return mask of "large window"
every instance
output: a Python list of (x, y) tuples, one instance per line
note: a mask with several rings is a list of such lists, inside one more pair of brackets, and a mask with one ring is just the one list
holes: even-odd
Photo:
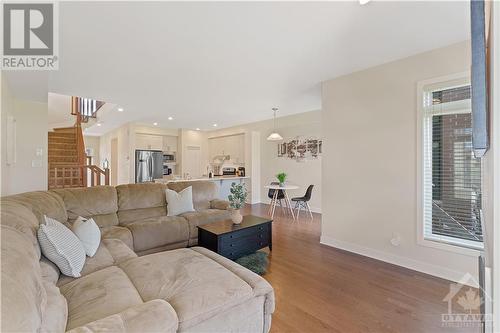
[(423, 174), (423, 193), (424, 239), (431, 240), (476, 249), (482, 248), (481, 207), (481, 161), (474, 157), (472, 149), (472, 133), (470, 95), (470, 85), (462, 86), (436, 90), (424, 91), (423, 144), (424, 169)]

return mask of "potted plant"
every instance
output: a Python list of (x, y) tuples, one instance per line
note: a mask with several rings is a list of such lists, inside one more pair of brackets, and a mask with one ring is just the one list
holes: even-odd
[(287, 175), (285, 172), (281, 172), (277, 174), (276, 177), (277, 178), (279, 182), (279, 186), (282, 187), (285, 185), (285, 182)]
[(240, 210), (245, 204), (247, 196), (247, 191), (245, 185), (243, 184), (232, 183), (230, 190), (230, 195), (229, 193), (228, 199), (230, 203), (231, 213), (231, 219), (234, 224), (240, 224), (243, 218), (241, 214)]

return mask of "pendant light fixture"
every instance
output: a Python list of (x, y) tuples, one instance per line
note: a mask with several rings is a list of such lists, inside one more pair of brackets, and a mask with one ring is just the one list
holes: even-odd
[(278, 109), (277, 107), (272, 108), (272, 109), (274, 113), (274, 120), (273, 131), (267, 138), (268, 141), (279, 141), (283, 140), (283, 138), (276, 130), (276, 113)]

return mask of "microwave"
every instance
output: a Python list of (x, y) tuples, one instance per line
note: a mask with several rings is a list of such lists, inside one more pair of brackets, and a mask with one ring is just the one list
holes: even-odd
[(173, 154), (168, 154), (164, 153), (163, 156), (163, 162), (166, 163), (171, 162), (175, 162), (175, 155)]

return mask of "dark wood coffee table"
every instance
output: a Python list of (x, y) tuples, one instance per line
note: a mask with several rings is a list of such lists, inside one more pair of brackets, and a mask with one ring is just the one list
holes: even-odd
[(264, 218), (251, 215), (245, 215), (240, 225), (234, 225), (231, 220), (223, 220), (216, 222), (198, 226), (198, 245), (209, 249), (219, 254), (232, 260), (253, 253), (258, 250), (267, 247), (272, 251), (272, 219)]

